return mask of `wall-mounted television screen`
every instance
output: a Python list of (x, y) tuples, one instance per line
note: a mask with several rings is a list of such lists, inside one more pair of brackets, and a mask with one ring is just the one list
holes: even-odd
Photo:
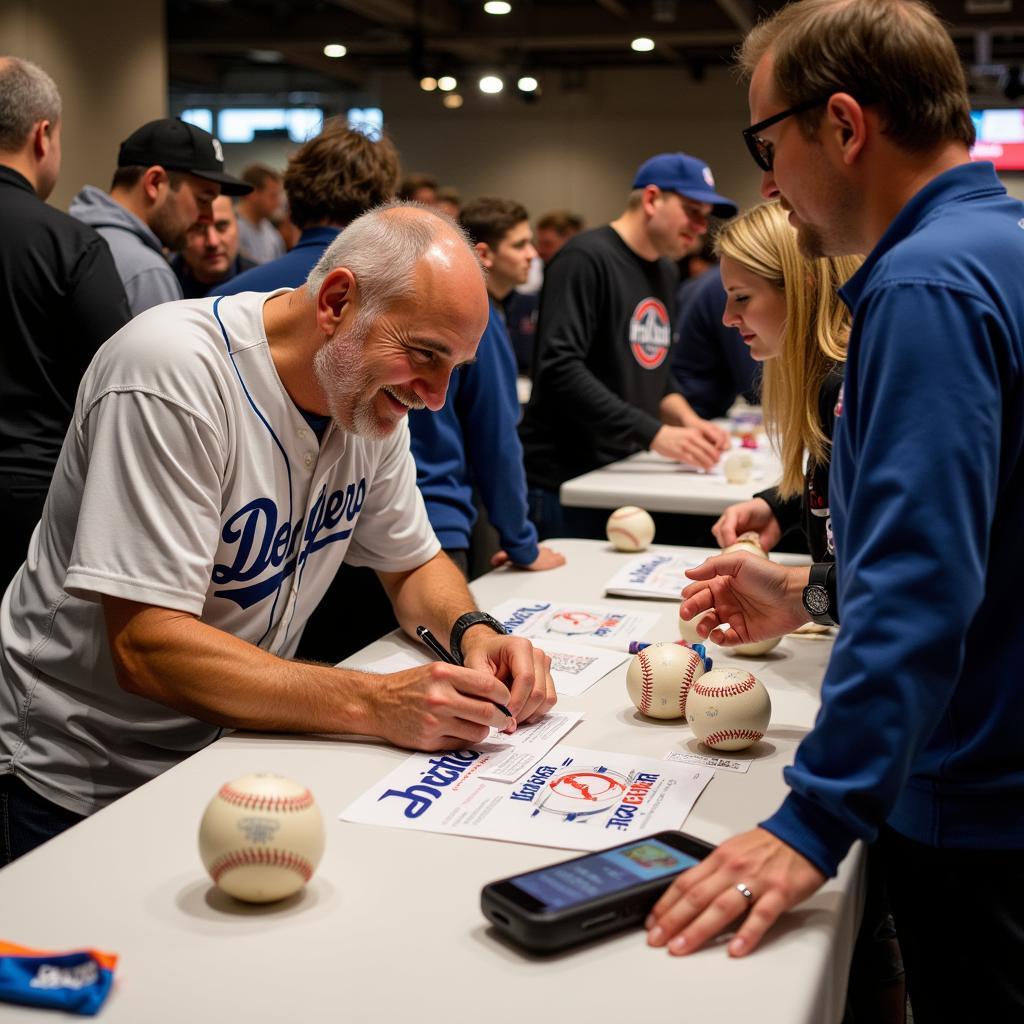
[(1024, 109), (1017, 108), (971, 111), (976, 133), (976, 143), (971, 152), (971, 157), (975, 160), (991, 161), (997, 170), (1012, 171), (1024, 171)]

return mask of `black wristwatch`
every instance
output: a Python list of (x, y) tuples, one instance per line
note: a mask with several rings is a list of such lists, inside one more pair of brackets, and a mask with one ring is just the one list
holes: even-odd
[(458, 618), (452, 627), (450, 635), (449, 648), (453, 657), (459, 665), (464, 664), (461, 643), (462, 637), (469, 628), (478, 624), (485, 624), (497, 633), (504, 635), (508, 632), (501, 622), (484, 612), (480, 611), (472, 611), (464, 614)]
[(809, 580), (802, 593), (802, 601), (804, 608), (814, 622), (820, 625), (833, 626), (838, 625), (838, 617), (836, 613), (835, 578), (835, 563), (831, 562), (813, 563), (810, 570)]

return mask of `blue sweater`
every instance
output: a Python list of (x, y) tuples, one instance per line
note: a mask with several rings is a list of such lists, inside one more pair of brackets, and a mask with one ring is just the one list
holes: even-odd
[(1019, 580), (1024, 561), (1024, 205), (1008, 197), (988, 163), (956, 167), (931, 181), (906, 204), (842, 294), (855, 315), (832, 457), (832, 505), (842, 626), (823, 681), (821, 712), (785, 775), (792, 792), (765, 826), (831, 875), (855, 838), (872, 839), (883, 821), (908, 838), (934, 847), (1024, 850), (1024, 591)]
[(316, 227), (304, 229), (297, 244), (283, 256), (244, 272), (222, 283), (210, 291), (209, 295), (229, 295), (248, 291), (265, 292), (284, 287), (299, 287), (304, 284), (310, 271), (342, 229), (334, 227)]
[(522, 449), (516, 429), (519, 416), (515, 361), (502, 312), (492, 301), (489, 320), (479, 345), (475, 362), (454, 371), (444, 406), (438, 413), (418, 409), (409, 413), (412, 451), (417, 465), (417, 481), (424, 498), (431, 523), (444, 549), (467, 549), (476, 515), (472, 493), (475, 485), (503, 547), (515, 564), (526, 565), (538, 558), (537, 532), (527, 515), (526, 487)]

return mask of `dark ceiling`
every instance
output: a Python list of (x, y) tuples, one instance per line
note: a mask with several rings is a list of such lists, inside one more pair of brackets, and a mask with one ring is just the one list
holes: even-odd
[[(512, 0), (512, 13), (496, 17), (483, 12), (483, 0), (167, 0), (171, 89), (178, 94), (317, 92), (333, 93), (362, 90), (374, 69), (407, 68), (415, 77), (482, 70), (560, 72), (598, 68), (677, 66), (698, 77), (709, 64), (725, 62), (747, 28), (762, 14), (782, 7), (782, 0), (538, 0)], [(980, 91), (1002, 88), (1008, 70), (1024, 62), (1024, 0), (941, 0), (935, 5), (947, 22)], [(650, 53), (634, 53), (628, 45), (636, 35), (654, 38), (657, 47)], [(323, 46), (330, 42), (344, 43), (349, 52), (341, 60), (324, 57)]]

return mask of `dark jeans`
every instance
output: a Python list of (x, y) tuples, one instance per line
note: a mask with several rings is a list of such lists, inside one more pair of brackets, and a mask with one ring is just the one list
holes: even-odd
[(0, 866), (7, 864), (83, 820), (83, 816), (64, 809), (42, 798), (11, 774), (0, 775)]
[(915, 1024), (993, 1022), (1024, 1021), (1024, 851), (936, 849), (913, 842), (886, 828), (879, 839), (889, 897), (901, 948)]

